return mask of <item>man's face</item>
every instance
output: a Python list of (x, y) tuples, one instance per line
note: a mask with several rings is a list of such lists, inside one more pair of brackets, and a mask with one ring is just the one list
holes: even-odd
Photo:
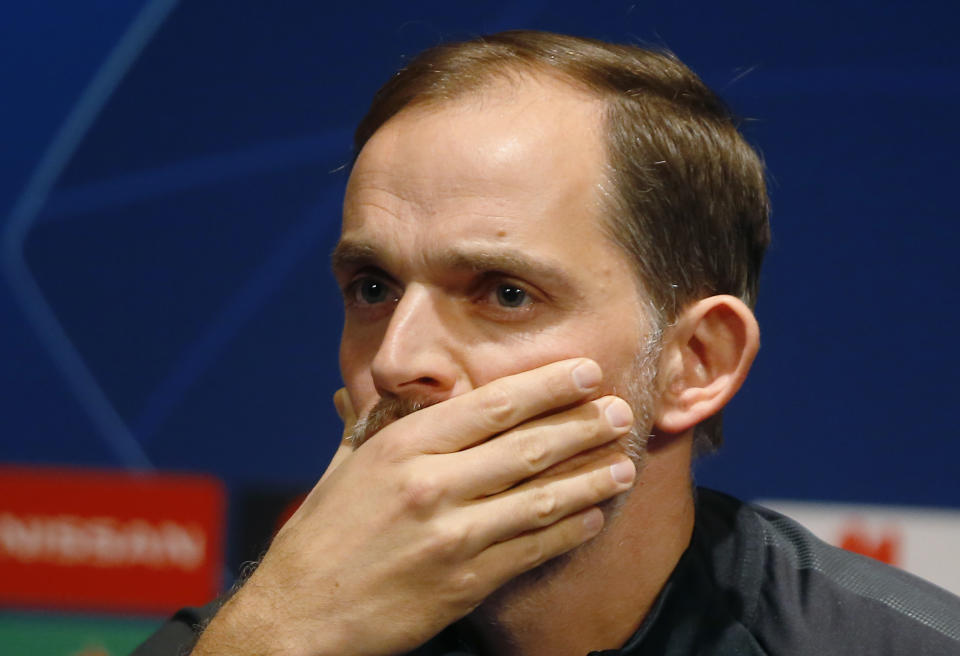
[(437, 106), (406, 109), (379, 129), (362, 150), (352, 172), (345, 197), (342, 237), (334, 258), (334, 270), (345, 296), (345, 322), (340, 351), (342, 376), (359, 417), (365, 416), (381, 398), (409, 399), (431, 405), (496, 379), (569, 357), (587, 356), (603, 367), (606, 392), (625, 395), (650, 329), (636, 277), (624, 254), (604, 235), (601, 226), (604, 159), (600, 103), (551, 80), (533, 81), (488, 89), (479, 96)]

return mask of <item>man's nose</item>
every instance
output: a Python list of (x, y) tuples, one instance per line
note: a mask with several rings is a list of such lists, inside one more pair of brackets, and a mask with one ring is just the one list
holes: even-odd
[(379, 395), (412, 398), (425, 403), (439, 402), (453, 395), (463, 375), (462, 365), (457, 356), (458, 349), (451, 325), (452, 320), (444, 299), (435, 298), (430, 289), (417, 285), (408, 285), (392, 314), (385, 334), (372, 363), (373, 380)]

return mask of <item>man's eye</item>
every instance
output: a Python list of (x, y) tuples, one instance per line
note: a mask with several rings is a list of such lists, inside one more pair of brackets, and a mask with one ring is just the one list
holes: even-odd
[(394, 298), (393, 292), (389, 285), (380, 280), (373, 278), (365, 278), (355, 282), (354, 293), (355, 300), (360, 303), (370, 305), (382, 303), (390, 300)]
[(501, 306), (514, 308), (523, 307), (530, 303), (529, 297), (526, 291), (522, 288), (515, 285), (507, 284), (502, 284), (497, 286), (496, 291), (497, 301)]

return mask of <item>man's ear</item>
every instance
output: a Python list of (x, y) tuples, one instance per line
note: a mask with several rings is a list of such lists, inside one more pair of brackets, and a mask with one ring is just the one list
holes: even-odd
[(759, 327), (751, 310), (738, 298), (727, 295), (717, 295), (700, 300), (687, 307), (665, 335), (659, 373), (662, 392), (655, 426), (665, 433), (674, 434), (682, 433), (721, 410), (736, 393), (745, 379), (759, 347)]

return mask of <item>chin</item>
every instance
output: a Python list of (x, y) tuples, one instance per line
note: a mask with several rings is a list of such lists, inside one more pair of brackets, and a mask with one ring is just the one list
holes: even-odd
[[(599, 535), (583, 544), (511, 579), (492, 594), (471, 614), (485, 624), (493, 623), (512, 607), (530, 603), (538, 603), (538, 596), (547, 593), (562, 573), (569, 569), (577, 567), (577, 560), (596, 547), (611, 527), (617, 523), (623, 506), (633, 491), (633, 487), (598, 504), (605, 517), (604, 526)], [(636, 434), (631, 433), (617, 441), (574, 456), (553, 466), (536, 477), (557, 476), (585, 467), (609, 452), (627, 453), (636, 464), (638, 478), (644, 465), (646, 452), (646, 439), (638, 439)]]
[(511, 579), (484, 600), (471, 614), (471, 622), (478, 623), (491, 628), (498, 626), (501, 619), (509, 616), (511, 610), (525, 606), (542, 604), (545, 597), (551, 592), (554, 585), (568, 586), (570, 579), (562, 575), (568, 572), (575, 578), (579, 560), (598, 547), (604, 535), (618, 520), (622, 506), (632, 493), (631, 489), (598, 504), (605, 517), (605, 522), (600, 534), (589, 541), (538, 566)]

